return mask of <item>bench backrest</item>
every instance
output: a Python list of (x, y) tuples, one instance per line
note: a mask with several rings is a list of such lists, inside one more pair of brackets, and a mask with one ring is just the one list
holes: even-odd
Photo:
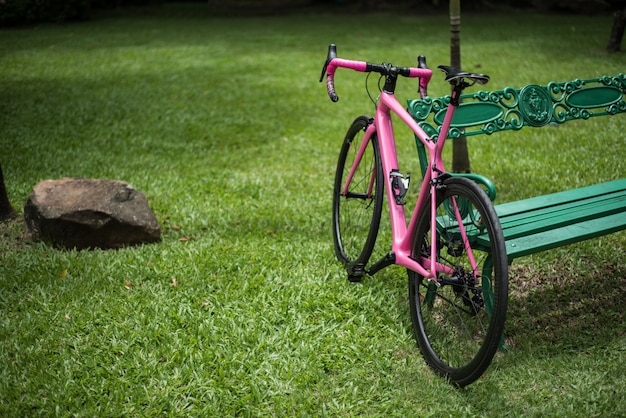
[[(448, 138), (485, 134), (489, 135), (499, 131), (510, 130), (518, 130), (525, 126), (540, 127), (549, 124), (560, 124), (567, 121), (626, 112), (626, 74), (583, 80), (578, 79), (568, 82), (552, 82), (544, 86), (532, 84), (517, 89), (510, 87), (493, 91), (482, 91), (461, 95), (462, 102), (453, 118)], [(447, 108), (450, 103), (450, 96), (409, 100), (408, 111), (429, 136), (437, 140)], [(422, 143), (416, 139), (421, 167), (424, 175), (428, 162)]]

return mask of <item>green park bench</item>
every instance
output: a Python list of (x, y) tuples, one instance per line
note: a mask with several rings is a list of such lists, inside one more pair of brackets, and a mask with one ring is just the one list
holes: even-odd
[[(545, 86), (529, 85), (516, 89), (508, 87), (501, 90), (463, 94), (461, 98), (462, 102), (456, 112), (452, 121), (449, 138), (468, 137), (476, 135), (487, 135), (506, 130), (519, 130), (527, 126), (537, 127), (606, 115), (615, 115), (626, 112), (626, 74), (566, 82), (552, 82)], [(509, 263), (517, 258), (626, 229), (626, 177), (608, 182), (542, 196), (496, 205), (495, 209), (502, 226)], [(451, 96), (428, 98), (408, 101), (408, 111), (418, 123), (433, 139), (437, 139)], [(490, 179), (478, 174), (455, 174), (469, 177), (483, 186), (489, 197), (494, 201), (496, 194), (495, 186)], [(426, 153), (422, 143), (416, 139), (422, 174), (426, 171), (428, 164)], [(488, 243), (487, 236), (477, 236), (476, 241)]]

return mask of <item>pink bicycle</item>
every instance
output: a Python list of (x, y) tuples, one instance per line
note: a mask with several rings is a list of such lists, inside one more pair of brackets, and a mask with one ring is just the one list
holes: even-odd
[[(463, 175), (446, 173), (441, 153), (463, 89), (476, 83), (485, 84), (489, 79), (487, 75), (460, 71), (451, 67), (439, 66), (453, 89), (438, 140), (431, 139), (397, 100), (394, 94), (398, 76), (419, 78), (420, 97), (426, 98), (428, 84), (432, 75), (423, 56), (418, 57), (418, 67), (397, 67), (390, 64), (377, 64), (337, 58), (336, 45), (330, 45), (320, 80), (325, 76), (329, 96), (334, 103), (338, 100), (334, 85), (335, 70), (340, 67), (362, 72), (379, 74), (384, 83), (377, 100), (372, 99), (376, 107), (375, 117), (361, 116), (355, 119), (346, 134), (339, 156), (334, 184), (332, 221), (335, 250), (338, 259), (345, 265), (350, 281), (360, 281), (365, 274), (371, 275), (392, 264), (407, 268), (410, 311), (415, 337), (424, 359), (433, 370), (456, 386), (465, 386), (478, 379), (490, 364), (501, 342), (507, 307), (508, 291), (508, 265), (502, 230), (492, 203), (480, 186)], [(410, 176), (399, 171), (391, 113), (395, 113), (415, 134), (429, 152), (429, 167), (424, 176), (414, 210), (408, 222), (404, 208)], [(391, 251), (381, 259), (368, 266), (378, 233), (385, 192), (389, 206), (392, 236)]]

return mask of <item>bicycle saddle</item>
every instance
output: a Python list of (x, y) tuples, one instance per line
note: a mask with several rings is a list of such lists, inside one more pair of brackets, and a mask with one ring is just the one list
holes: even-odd
[(464, 79), (468, 79), (476, 83), (483, 85), (487, 83), (491, 79), (488, 75), (477, 73), (472, 73), (463, 71), (453, 67), (441, 65), (437, 67), (446, 74), (445, 82), (446, 81), (452, 84), (456, 84)]

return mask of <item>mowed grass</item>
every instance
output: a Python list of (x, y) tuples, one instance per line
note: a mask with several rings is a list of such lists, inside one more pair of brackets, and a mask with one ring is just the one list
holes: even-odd
[[(350, 284), (334, 258), (330, 225), (332, 181), (341, 138), (354, 116), (372, 113), (363, 74), (339, 71), (335, 82), (341, 101), (332, 105), (318, 80), (329, 42), (337, 43), (340, 56), (409, 66), (423, 53), (433, 68), (449, 61), (447, 16), (318, 14), (303, 12), (281, 17), (215, 18), (199, 4), (163, 8), (80, 23), (0, 30), (0, 157), (11, 201), (19, 212), (37, 181), (65, 176), (124, 179), (146, 194), (163, 230), (162, 243), (112, 251), (62, 251), (30, 240), (20, 219), (0, 225), (0, 416), (519, 416), (622, 416), (626, 399), (626, 322), (623, 302), (626, 297), (626, 236), (623, 232), (517, 261), (512, 265), (510, 304), (506, 335), (512, 350), (498, 355), (482, 379), (463, 390), (454, 389), (428, 371), (413, 340), (406, 298), (406, 272), (394, 266), (359, 284)], [(463, 67), (491, 75), (490, 89), (615, 74), (626, 70), (626, 55), (604, 53), (611, 22), (609, 17), (516, 15), (463, 16)], [(501, 202), (625, 177), (626, 119), (622, 115), (470, 140), (472, 170), (494, 179)], [(402, 171), (419, 172), (413, 138), (398, 126)], [(416, 82), (403, 80), (397, 93), (401, 100), (415, 96)], [(436, 73), (429, 89), (432, 96), (448, 94), (448, 87)], [(380, 254), (389, 250), (384, 227), (376, 251)]]

